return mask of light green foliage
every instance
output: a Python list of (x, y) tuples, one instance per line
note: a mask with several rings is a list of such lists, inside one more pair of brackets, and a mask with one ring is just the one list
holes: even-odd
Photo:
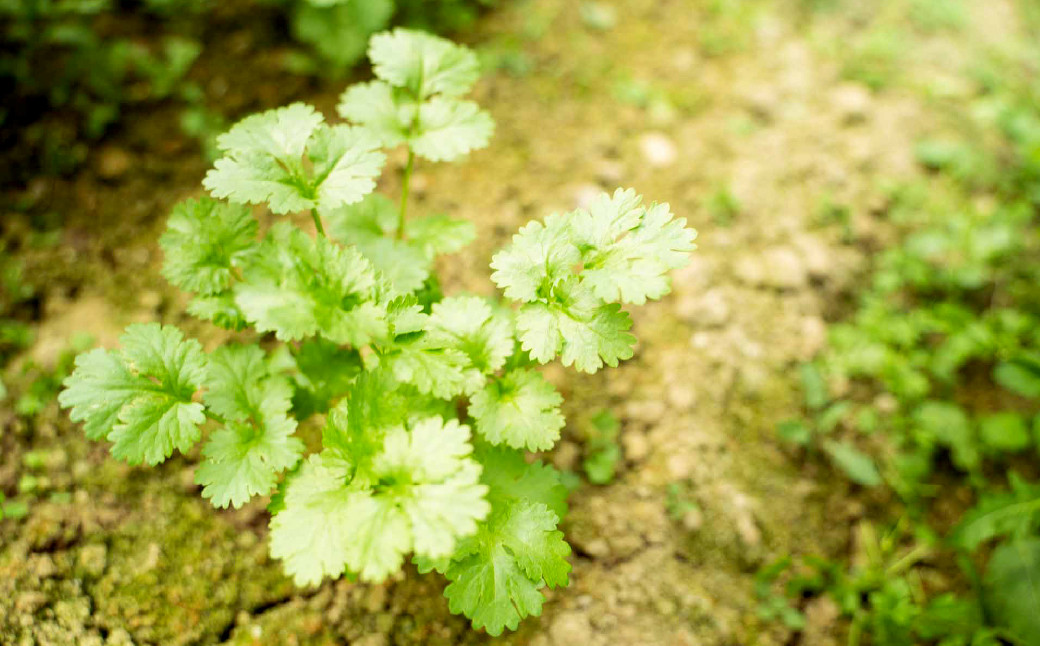
[(319, 208), (328, 209), (356, 202), (372, 191), (386, 157), (376, 150), (379, 142), (366, 131), (341, 125), (329, 126), (324, 124), (324, 118), (310, 106), (297, 103), (246, 118), (216, 140), (224, 155), (206, 175), (203, 184), (216, 197), (243, 204), (265, 204), (275, 213), (281, 214)]
[(287, 569), (299, 584), (317, 583), (325, 576), (339, 576), (346, 568), (370, 581), (380, 581), (400, 567), (405, 552), (414, 551), (419, 556), (434, 559), (452, 556), (457, 538), (473, 534), (490, 509), (484, 499), (487, 487), (479, 483), (480, 466), (470, 458), (469, 429), (454, 420), (446, 423), (435, 417), (415, 422), (408, 430), (401, 426), (386, 430), (379, 452), (345, 449), (348, 460), (313, 455), (286, 490), (285, 509), (272, 519), (271, 554), (286, 561)]
[(224, 292), (230, 287), (234, 270), (240, 268), (256, 245), (257, 222), (247, 208), (228, 204), (204, 197), (198, 200), (187, 200), (175, 206), (168, 221), (167, 230), (159, 240), (165, 255), (163, 274), (169, 281), (183, 290), (208, 295)]
[[(564, 363), (589, 372), (632, 356), (631, 320), (619, 305), (662, 297), (668, 290), (667, 271), (684, 263), (695, 235), (662, 204), (644, 208), (633, 190), (603, 196), (591, 209), (527, 226), (509, 251), (496, 256), (497, 281), (520, 306), (519, 311), (477, 295), (442, 296), (434, 270), (436, 256), (456, 252), (475, 236), (472, 224), (438, 214), (406, 218), (410, 172), (416, 157), (451, 160), (485, 143), (491, 131), (490, 117), (460, 97), (476, 82), (476, 58), (466, 49), (418, 32), (400, 30), (374, 37), (370, 50), (380, 80), (348, 89), (342, 106), (356, 125), (328, 125), (312, 107), (297, 104), (248, 117), (218, 139), (223, 154), (203, 182), (213, 195), (176, 206), (161, 242), (166, 258), (164, 273), (175, 285), (197, 293), (188, 312), (238, 331), (250, 326), (256, 333), (206, 354), (174, 328), (151, 324), (129, 328), (121, 351), (95, 350), (81, 356), (60, 400), (92, 438), (114, 441), (113, 454), (133, 462), (158, 463), (177, 448), (185, 452), (207, 432), (195, 477), (215, 507), (237, 507), (271, 493), (270, 551), (300, 586), (344, 575), (378, 583), (395, 573), (409, 554), (424, 571), (435, 567), (447, 576), (449, 606), (495, 636), (542, 610), (542, 587), (567, 585), (570, 550), (558, 526), (566, 511), (566, 491), (553, 467), (526, 460), (522, 450), (551, 450), (563, 429), (562, 398), (535, 368), (560, 354)], [(410, 149), (400, 204), (371, 192), (384, 158), (378, 142)], [(319, 446), (295, 437), (298, 423), (316, 413), (327, 413)], [(259, 238), (259, 221), (245, 204), (261, 204), (280, 218)], [(294, 225), (299, 211), (309, 211), (314, 233)], [(524, 237), (540, 230), (549, 232), (533, 244)], [(616, 424), (608, 443), (617, 455)]]
[(343, 93), (337, 110), (343, 118), (363, 126), (388, 147), (407, 144), (411, 152), (431, 161), (451, 161), (486, 145), (495, 127), (489, 115), (472, 102), (458, 99), (471, 89), (478, 76), (479, 64), (473, 53), (448, 41), (416, 31), (398, 28), (391, 32), (373, 37), (369, 49), (374, 71), (379, 80), (353, 86)]
[(133, 324), (121, 338), (122, 350), (116, 352), (96, 349), (77, 357), (75, 371), (66, 382), (66, 389), (58, 396), (62, 406), (71, 408), (70, 417), (75, 421), (84, 421), (86, 434), (93, 439), (105, 438), (113, 442), (112, 455), (133, 464), (157, 464), (170, 457), (175, 448), (184, 453), (201, 438), (200, 424), (205, 420), (202, 404), (191, 400), (202, 382), (207, 364), (198, 341), (186, 340), (178, 329), (154, 324)]
[(504, 444), (516, 449), (545, 450), (552, 447), (559, 438), (564, 420), (559, 408), (563, 400), (553, 387), (537, 372), (525, 368), (506, 373), (501, 379), (493, 381), (472, 397), (469, 413), (475, 418), (477, 431), (492, 444)]
[(262, 332), (274, 332), (280, 340), (298, 340), (318, 334), (333, 342), (359, 347), (385, 335), (384, 307), (377, 303), (377, 275), (369, 262), (355, 248), (339, 246), (322, 236), (313, 238), (286, 223), (281, 223), (272, 229), (243, 273), (243, 280), (234, 287), (235, 302), (249, 322)]
[(601, 410), (591, 418), (587, 432), (586, 453), (583, 463), (583, 467), (590, 482), (601, 485), (610, 483), (614, 479), (621, 456), (621, 451), (618, 442), (618, 437), (621, 426), (619, 420), (608, 410)]
[(255, 346), (224, 346), (216, 350), (209, 358), (207, 369), (205, 403), (216, 414), (225, 419), (225, 427), (213, 433), (203, 450), (205, 458), (196, 473), (196, 482), (204, 486), (202, 495), (218, 507), (241, 506), (254, 495), (270, 493), (280, 473), (296, 464), (304, 447), (300, 440), (292, 436), (296, 428), (296, 421), (289, 416), (292, 390), (287, 378), (270, 374), (263, 351)]
[(298, 0), (292, 3), (290, 27), (295, 38), (313, 47), (324, 61), (313, 64), (332, 76), (339, 76), (363, 57), (370, 35), (386, 27), (389, 23), (394, 10), (394, 0)]
[(523, 303), (517, 315), (517, 327), (522, 346), (535, 359), (543, 364), (560, 355), (563, 364), (592, 374), (605, 365), (616, 366), (619, 360), (631, 358), (635, 338), (626, 331), (632, 326), (628, 313), (620, 309), (620, 303), (642, 304), (667, 294), (670, 288), (666, 271), (682, 266), (689, 251), (694, 249), (695, 231), (685, 227), (685, 219), (673, 219), (667, 204), (641, 207), (641, 198), (632, 190), (618, 189), (612, 197), (602, 196), (587, 210), (580, 209), (565, 215), (553, 214), (542, 223), (534, 221), (522, 228), (508, 248), (492, 257), (492, 280), (504, 290), (506, 297)]
[(406, 220), (402, 235), (398, 235), (399, 215), (396, 205), (388, 198), (374, 192), (357, 204), (346, 206), (321, 213), (328, 223), (329, 235), (342, 243), (355, 246), (390, 282), (398, 293), (408, 293), (418, 290), (430, 276), (434, 258), (438, 255), (456, 252), (474, 239), (475, 232), (471, 223), (446, 216), (430, 216)]
[(1003, 544), (995, 550), (989, 562), (985, 582), (987, 594), (987, 608), (999, 625), (1007, 626), (1007, 635), (1013, 642), (1031, 646), (1040, 645), (1040, 616), (1037, 612), (1037, 605), (1040, 600), (1040, 539), (1032, 538)]

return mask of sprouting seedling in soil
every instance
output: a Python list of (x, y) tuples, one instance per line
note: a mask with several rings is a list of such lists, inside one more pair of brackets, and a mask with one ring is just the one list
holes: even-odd
[[(632, 189), (601, 196), (588, 208), (527, 224), (492, 261), (492, 279), (518, 307), (474, 296), (442, 296), (432, 268), (435, 256), (456, 251), (474, 236), (472, 224), (442, 215), (407, 218), (409, 181), (416, 159), (454, 160), (487, 143), (494, 123), (476, 104), (462, 99), (478, 78), (474, 54), (440, 38), (402, 29), (373, 36), (369, 52), (378, 79), (346, 90), (338, 109), (352, 125), (330, 125), (312, 108), (301, 103), (247, 117), (218, 139), (223, 154), (203, 182), (212, 195), (176, 205), (162, 239), (167, 279), (195, 295), (188, 312), (232, 330), (255, 329), (209, 353), (173, 326), (139, 323), (128, 327), (118, 351), (95, 349), (79, 357), (59, 399), (90, 438), (110, 441), (115, 458), (152, 465), (192, 448), (207, 433), (195, 479), (215, 507), (242, 506), (254, 496), (273, 493), (270, 550), (300, 586), (347, 574), (377, 583), (398, 570), (409, 554), (422, 572), (435, 569), (447, 576), (449, 607), (495, 635), (542, 610), (541, 586), (567, 585), (569, 547), (557, 527), (566, 510), (566, 491), (553, 467), (525, 460), (523, 451), (551, 450), (564, 426), (560, 396), (536, 368), (556, 358), (589, 374), (633, 355), (631, 321), (621, 304), (642, 304), (669, 292), (668, 271), (685, 264), (696, 234), (662, 204), (645, 207)], [(399, 204), (372, 192), (385, 159), (381, 148), (400, 145), (408, 152)], [(315, 236), (285, 220), (275, 222), (258, 240), (259, 224), (250, 206), (263, 204), (275, 215), (310, 212)], [(308, 456), (297, 423), (315, 412), (326, 413), (319, 451)]]

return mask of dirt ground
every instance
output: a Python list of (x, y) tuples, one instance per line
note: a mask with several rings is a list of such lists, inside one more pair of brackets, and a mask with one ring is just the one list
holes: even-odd
[[(617, 1), (615, 26), (600, 30), (582, 16), (582, 1), (508, 3), (464, 38), (515, 63), (485, 77), (476, 94), (498, 123), (492, 145), (459, 165), (425, 165), (416, 173), (417, 212), (446, 211), (477, 223), (478, 242), (441, 265), (447, 292), (491, 293), (488, 259), (523, 222), (584, 203), (599, 191), (629, 185), (688, 219), (701, 233), (693, 263), (675, 275), (673, 295), (634, 312), (637, 355), (620, 368), (589, 376), (550, 367), (548, 374), (567, 398), (568, 430), (549, 460), (579, 472), (585, 431), (593, 414), (607, 408), (620, 419), (623, 460), (618, 477), (605, 487), (585, 484), (574, 493), (564, 529), (574, 551), (571, 587), (551, 592), (543, 614), (495, 642), (539, 645), (614, 645), (837, 644), (845, 628), (826, 601), (804, 608), (810, 625), (800, 637), (757, 619), (752, 575), (767, 560), (785, 553), (848, 556), (854, 522), (885, 504), (852, 494), (840, 476), (783, 448), (773, 432), (776, 422), (797, 412), (800, 398), (792, 368), (825, 344), (827, 322), (843, 315), (874, 251), (886, 244), (884, 182), (914, 175), (913, 141), (936, 122), (924, 92), (911, 91), (913, 80), (951, 74), (960, 39), (992, 35), (1012, 22), (997, 3), (975, 3), (965, 32), (916, 34), (900, 64), (901, 89), (876, 92), (843, 77), (840, 49), (863, 26), (843, 13), (810, 18), (799, 2), (743, 3), (739, 14), (713, 15), (705, 1), (654, 0)], [(191, 482), (196, 455), (175, 458), (156, 469), (130, 468), (107, 457), (107, 447), (87, 441), (53, 404), (32, 421), (0, 409), (0, 491), (14, 492), (30, 461), (44, 491), (68, 494), (38, 497), (25, 519), (0, 521), (0, 644), (447, 644), (491, 641), (448, 612), (438, 576), (418, 576), (412, 568), (382, 586), (337, 581), (313, 590), (296, 590), (267, 553), (264, 502), (236, 511), (213, 510)], [(198, 192), (207, 164), (177, 129), (175, 110), (159, 109), (126, 126), (93, 152), (82, 173), (69, 179), (37, 179), (16, 196), (27, 208), (3, 213), (6, 238), (25, 238), (32, 213), (57, 213), (66, 223), (57, 246), (21, 250), (40, 289), (38, 341), (4, 379), (16, 391), (27, 360), (52, 365), (74, 333), (85, 331), (110, 346), (128, 321), (157, 320), (181, 325), (213, 344), (216, 332), (183, 316), (184, 298), (162, 280), (157, 239), (172, 204)], [(273, 63), (277, 56), (244, 28), (230, 33), (195, 73), (210, 95), (238, 114), (299, 99), (312, 101), (329, 116), (344, 83), (287, 82)], [(847, 228), (820, 224), (825, 203), (847, 208)], [(404, 159), (396, 155), (382, 190), (393, 191)], [(725, 52), (708, 45), (720, 35), (734, 46)], [(689, 502), (676, 514), (676, 491)]]

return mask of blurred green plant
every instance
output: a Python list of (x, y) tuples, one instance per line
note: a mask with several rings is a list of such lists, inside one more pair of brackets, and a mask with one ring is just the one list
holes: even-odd
[(585, 455), (582, 465), (588, 479), (591, 483), (600, 485), (609, 484), (616, 475), (618, 464), (621, 458), (621, 450), (617, 440), (620, 430), (620, 423), (611, 411), (604, 408), (591, 418), (587, 430), (587, 438), (585, 446)]
[[(1033, 47), (1019, 59), (991, 57), (975, 71), (979, 94), (967, 110), (952, 107), (959, 136), (923, 139), (915, 149), (919, 163), (934, 175), (925, 187), (908, 184), (889, 191), (891, 223), (902, 233), (901, 243), (877, 255), (870, 279), (850, 320), (831, 326), (829, 346), (818, 359), (800, 366), (805, 416), (778, 424), (779, 437), (814, 454), (824, 455), (856, 485), (892, 490), (906, 515), (895, 530), (876, 539), (871, 529), (859, 537), (867, 552), (865, 567), (812, 561), (813, 578), (792, 579), (786, 597), (795, 601), (807, 595), (830, 594), (851, 622), (849, 644), (1038, 644), (1040, 635), (1036, 602), (1040, 577), (1040, 488), (1035, 458), (1040, 448), (1040, 154), (1040, 88)], [(940, 582), (922, 583), (937, 566), (958, 563)], [(972, 503), (951, 503), (951, 487)]]

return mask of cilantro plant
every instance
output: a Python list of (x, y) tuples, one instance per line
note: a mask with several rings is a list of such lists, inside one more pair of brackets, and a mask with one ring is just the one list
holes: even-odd
[[(551, 449), (564, 428), (560, 395), (536, 368), (555, 359), (589, 374), (633, 356), (631, 320), (621, 304), (642, 304), (669, 292), (668, 271), (685, 264), (696, 234), (664, 204), (645, 206), (632, 189), (601, 196), (588, 208), (527, 224), (491, 262), (493, 281), (505, 292), (507, 303), (466, 295), (443, 297), (433, 269), (436, 256), (457, 251), (475, 236), (471, 223), (440, 214), (408, 218), (410, 176), (417, 160), (452, 161), (488, 144), (494, 122), (476, 103), (463, 99), (478, 78), (478, 63), (471, 51), (420, 32), (399, 29), (372, 37), (369, 52), (377, 79), (347, 89), (337, 109), (348, 123), (330, 125), (312, 107), (299, 103), (245, 118), (217, 140), (222, 156), (202, 182), (212, 195), (176, 205), (160, 242), (165, 254), (164, 275), (193, 296), (188, 312), (240, 334), (211, 352), (173, 326), (150, 323), (128, 326), (119, 350), (95, 349), (79, 357), (59, 399), (90, 438), (110, 441), (113, 456), (128, 463), (155, 465), (203, 441), (195, 480), (215, 507), (237, 507), (271, 493), (270, 551), (300, 586), (344, 575), (378, 583), (398, 570), (409, 555), (420, 570), (445, 574), (450, 608), (494, 636), (542, 610), (542, 587), (567, 585), (570, 549), (557, 527), (566, 510), (566, 491), (556, 470), (523, 454)], [(385, 161), (383, 148), (407, 148), (399, 202), (373, 192)], [(313, 234), (290, 216), (307, 213)], [(258, 219), (250, 205), (262, 205), (273, 215)], [(314, 413), (324, 414), (323, 422), (299, 426)], [(320, 438), (307, 433), (322, 424)]]

